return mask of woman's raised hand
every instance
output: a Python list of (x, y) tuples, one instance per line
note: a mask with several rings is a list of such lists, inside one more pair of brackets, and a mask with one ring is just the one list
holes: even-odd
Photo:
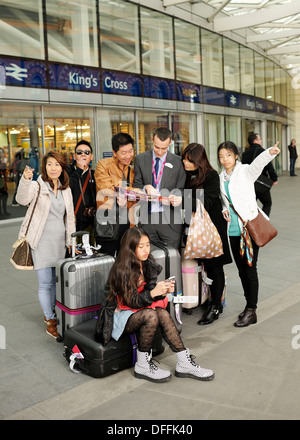
[(23, 177), (26, 179), (24, 180), (28, 180), (32, 179), (33, 175), (33, 169), (26, 165), (25, 170), (24, 168)]
[(280, 149), (278, 147), (279, 141), (277, 141), (277, 143), (271, 148), (270, 148), (269, 152), (271, 156), (276, 155), (280, 153)]

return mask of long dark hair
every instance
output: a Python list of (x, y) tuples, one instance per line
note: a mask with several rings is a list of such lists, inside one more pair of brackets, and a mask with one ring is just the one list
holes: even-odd
[(110, 273), (110, 293), (108, 299), (111, 301), (116, 301), (116, 296), (118, 296), (125, 304), (130, 305), (130, 299), (133, 293), (138, 288), (138, 282), (141, 272), (140, 260), (136, 256), (135, 252), (142, 236), (146, 236), (149, 238), (148, 234), (142, 229), (138, 227), (127, 229), (122, 238), (120, 244), (120, 249)]
[(197, 168), (198, 172), (197, 176), (193, 180), (193, 186), (196, 186), (197, 188), (202, 187), (208, 173), (214, 169), (210, 163), (207, 156), (205, 148), (203, 145), (196, 143), (190, 143), (184, 150), (182, 154), (182, 161), (186, 159), (194, 164)]
[(62, 170), (61, 174), (59, 178), (61, 185), (60, 190), (62, 190), (66, 189), (69, 185), (69, 177), (67, 171), (67, 165), (65, 160), (62, 154), (54, 151), (49, 151), (43, 158), (42, 160), (41, 173), (42, 180), (49, 183), (52, 189), (54, 189), (54, 185), (52, 181), (48, 176), (46, 169), (46, 166), (48, 158), (54, 158), (59, 164), (62, 168)]

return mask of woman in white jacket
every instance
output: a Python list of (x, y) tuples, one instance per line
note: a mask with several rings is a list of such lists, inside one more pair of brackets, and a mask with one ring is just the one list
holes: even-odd
[(58, 260), (65, 257), (66, 247), (71, 247), (71, 235), (76, 229), (72, 195), (69, 185), (69, 179), (66, 169), (66, 164), (62, 154), (55, 152), (49, 152), (42, 158), (41, 174), (37, 181), (32, 181), (33, 169), (26, 167), (19, 184), (16, 199), (20, 205), (29, 205), (28, 209), (19, 233), (19, 238), (23, 238), (37, 197), (38, 199), (27, 235), (27, 241), (31, 248), (34, 266), (39, 282), (38, 297), (44, 313), (44, 320), (47, 325), (47, 333), (54, 338), (58, 338), (57, 325), (55, 314), (56, 292), (55, 267)]
[[(257, 322), (257, 317), (256, 312), (258, 297), (258, 290), (259, 284), (257, 271), (258, 247), (252, 239), (253, 251), (252, 265), (248, 265), (246, 253), (241, 258), (240, 251), (240, 240), (242, 229), (242, 223), (234, 209), (244, 221), (253, 220), (258, 214), (258, 209), (254, 187), (254, 183), (261, 173), (263, 169), (280, 151), (278, 147), (278, 142), (271, 148), (260, 154), (250, 165), (244, 164), (238, 161), (239, 150), (233, 142), (228, 141), (222, 143), (218, 148), (218, 159), (224, 170), (220, 174), (220, 184), (223, 207), (223, 214), (225, 219), (229, 222), (228, 229), (228, 235), (233, 256), (238, 269), (239, 274), (242, 284), (246, 301), (246, 306), (243, 312), (239, 315), (239, 319), (233, 324), (237, 327), (244, 327)], [(231, 207), (229, 201), (233, 205), (234, 211)]]

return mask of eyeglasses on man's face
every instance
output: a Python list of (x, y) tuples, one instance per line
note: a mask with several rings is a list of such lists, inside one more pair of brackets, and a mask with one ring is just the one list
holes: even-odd
[(77, 150), (75, 153), (75, 154), (80, 155), (84, 154), (88, 156), (89, 155), (91, 154), (91, 151), (87, 150), (83, 151), (81, 150)]

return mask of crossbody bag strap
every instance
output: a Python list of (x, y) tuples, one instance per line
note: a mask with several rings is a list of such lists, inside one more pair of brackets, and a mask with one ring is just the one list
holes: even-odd
[(33, 209), (31, 213), (31, 214), (27, 227), (25, 235), (27, 235), (31, 221), (37, 204), (40, 192), (41, 187), (39, 182), (36, 183), (38, 183), (38, 187), (39, 187), (37, 195)]
[(130, 185), (130, 174), (131, 168), (130, 164), (128, 168), (127, 183), (128, 188)]
[(224, 194), (229, 203), (229, 205), (235, 213), (239, 218), (242, 222), (244, 226), (247, 222), (244, 221), (235, 209), (233, 205), (230, 201), (226, 194)]
[(76, 217), (76, 215), (77, 213), (80, 205), (82, 200), (85, 207), (84, 193), (86, 189), (90, 176), (90, 175), (88, 172), (87, 175), (83, 188), (82, 186), (80, 177), (79, 180), (79, 184), (81, 193), (78, 200), (74, 213)]

